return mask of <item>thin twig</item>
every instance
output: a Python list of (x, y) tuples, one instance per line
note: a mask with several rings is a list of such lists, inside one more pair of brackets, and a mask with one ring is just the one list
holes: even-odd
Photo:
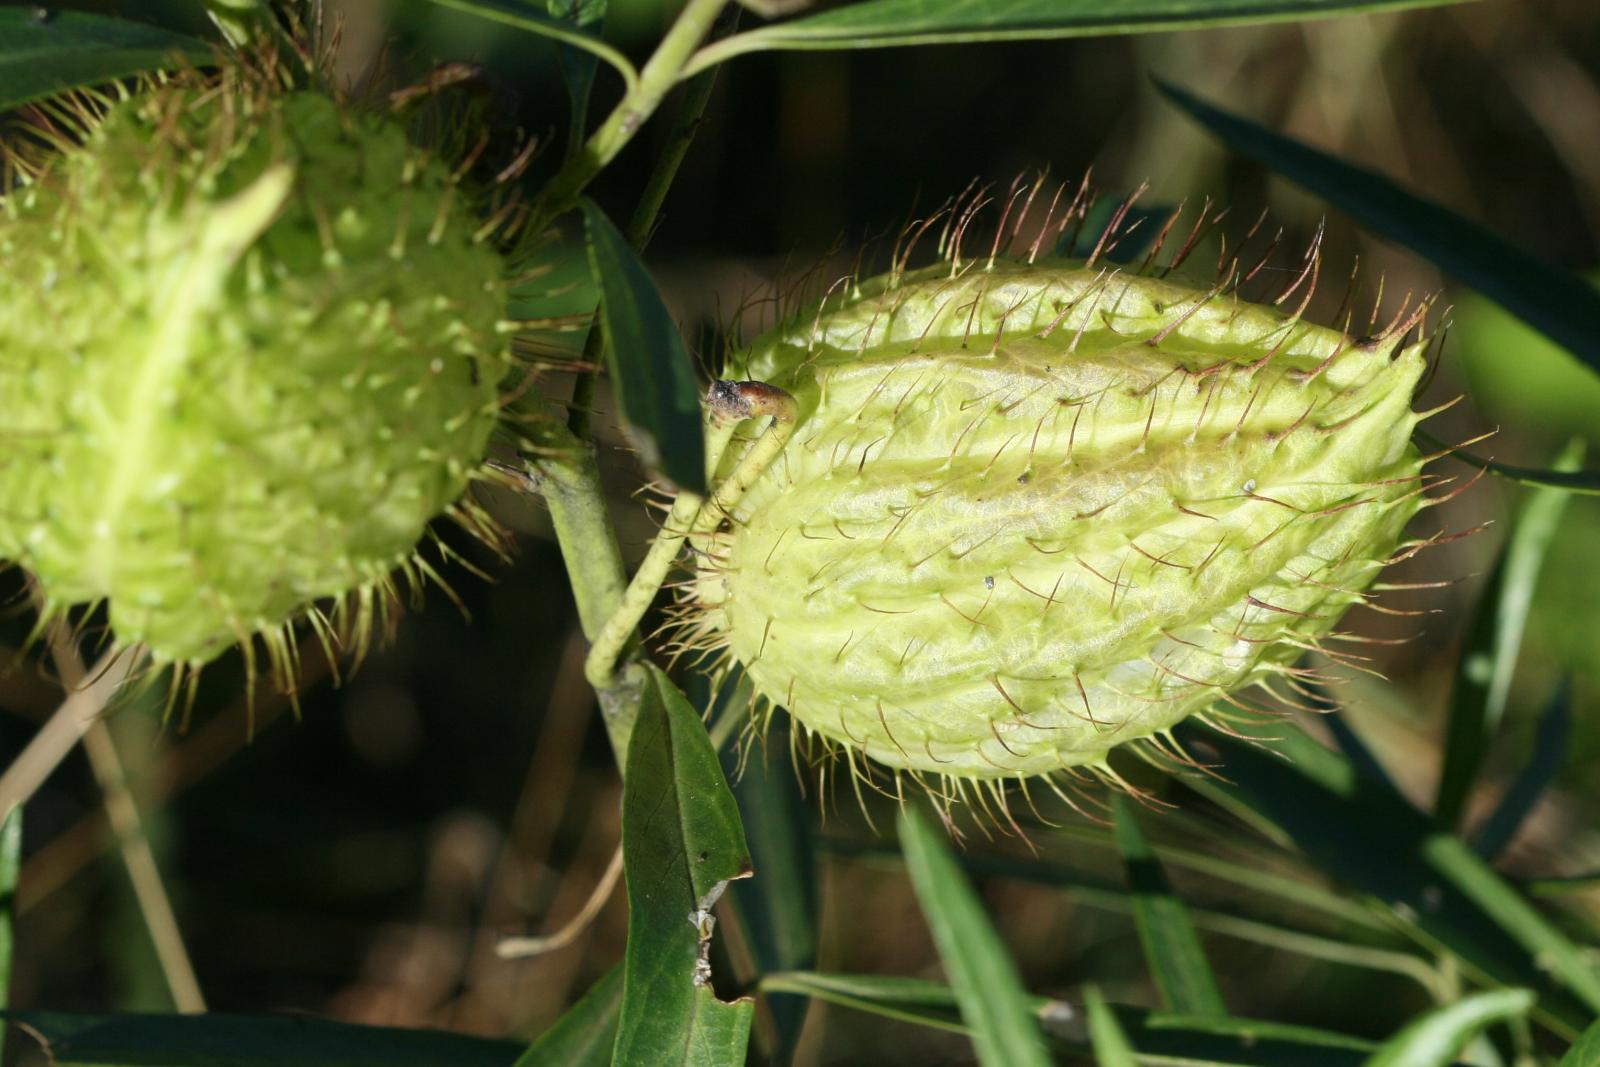
[(624, 869), (622, 847), (618, 845), (603, 875), (578, 913), (552, 934), (533, 937), (516, 937), (503, 939), (496, 945), (496, 953), (502, 959), (524, 959), (558, 950), (569, 945), (589, 926), (604, 907), (617, 886)]
[[(101, 717), (90, 719), (82, 739), (92, 772), (101, 791), (107, 818), (114, 832), (140, 909), (175, 1007), (181, 1013), (202, 1014), (207, 1008), (172, 907), (110, 731)], [(51, 655), (64, 684), (72, 689), (83, 683), (84, 665), (64, 620), (58, 619), (50, 628), (49, 639)]]
[(72, 750), (101, 713), (117, 690), (144, 659), (144, 649), (139, 646), (107, 652), (89, 673), (90, 681), (80, 687), (70, 688), (66, 698), (20, 754), (0, 776), (0, 819), (26, 802)]

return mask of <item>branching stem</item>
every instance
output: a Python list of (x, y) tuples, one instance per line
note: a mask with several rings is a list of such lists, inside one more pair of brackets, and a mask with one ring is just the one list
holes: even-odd
[(573, 207), (586, 186), (624, 147), (678, 81), (684, 65), (706, 37), (728, 0), (688, 0), (678, 17), (614, 110), (589, 138), (583, 149), (567, 160), (534, 201), (529, 232), (541, 232), (553, 220)]

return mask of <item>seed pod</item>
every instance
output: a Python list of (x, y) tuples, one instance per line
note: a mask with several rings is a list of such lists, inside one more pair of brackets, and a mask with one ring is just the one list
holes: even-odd
[(412, 146), (398, 123), (315, 92), (262, 87), (238, 70), (218, 82), (191, 76), (129, 96), (100, 115), (86, 115), (84, 143), (62, 145), (0, 203), (0, 252), (11, 275), (0, 293), (0, 553), (35, 574), (50, 613), (84, 602), (106, 602), (119, 643), (144, 642), (156, 661), (199, 666), (235, 643), (261, 634), (280, 667), (286, 626), (320, 598), (351, 596), (356, 617), (370, 612), (374, 591), (410, 558), (426, 523), (456, 502), (479, 466), (497, 417), (496, 389), (509, 364), (509, 344), (498, 328), (505, 306), (504, 267), (447, 163)]
[(1003, 263), (882, 277), (771, 332), (733, 360), (733, 371), (791, 391), (801, 414), (787, 449), (745, 496), (715, 544), (703, 546), (696, 625), (707, 642), (723, 645), (767, 702), (783, 706), (805, 730), (886, 766), (961, 779), (1029, 776), (1079, 766), (1100, 767), (1112, 747), (1158, 735), (1239, 690), (1282, 673), (1330, 632), (1390, 557), (1422, 498), (1410, 403), (1424, 366), (1422, 345), (1401, 348), (1399, 335), (1361, 341), (1268, 306), (1151, 277), (1092, 269)]

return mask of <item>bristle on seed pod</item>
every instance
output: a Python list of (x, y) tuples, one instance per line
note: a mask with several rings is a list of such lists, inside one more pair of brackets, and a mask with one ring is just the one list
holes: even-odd
[[(1297, 683), (1297, 660), (1320, 645), (1395, 553), (1407, 522), (1425, 502), (1412, 401), (1425, 369), (1425, 343), (1411, 338), (1420, 312), (1366, 338), (1305, 322), (1300, 299), (1253, 305), (1239, 297), (1237, 264), (1212, 286), (1188, 285), (1166, 271), (1105, 263), (1105, 237), (1087, 260), (1052, 260), (1035, 247), (1022, 257), (962, 257), (960, 211), (944, 237), (944, 261), (921, 272), (897, 266), (873, 280), (850, 280), (730, 357), (728, 373), (789, 391), (800, 412), (792, 439), (713, 535), (693, 546), (698, 579), (684, 587), (672, 650), (709, 654), (741, 669), (764, 705), (785, 707), (801, 730), (858, 767), (862, 758), (922, 781), (948, 800), (1001, 780), (1056, 773), (1116, 780), (1106, 756), (1129, 742), (1183, 760), (1169, 733), (1182, 719), (1233, 703), (1252, 684)], [(737, 437), (720, 462), (725, 475), (746, 448)]]
[(499, 389), (513, 358), (504, 322), (508, 268), (495, 239), (493, 199), (464, 180), (466, 165), (415, 145), (394, 116), (226, 59), (218, 75), (180, 74), (66, 108), (75, 121), (51, 125), (50, 151), (21, 153), (0, 203), (0, 250), (10, 275), (0, 294), (0, 555), (24, 566), (36, 579), (47, 618), (84, 603), (106, 603), (117, 644), (147, 646), (155, 663), (195, 669), (235, 644), (265, 643), (269, 661), (286, 684), (293, 671), (292, 623), (308, 617), (327, 643), (343, 620), (359, 650), (400, 574), (417, 583), (434, 575), (415, 550), (429, 520), (448, 512), (492, 537), (492, 525), (462, 494), (482, 472), (486, 445), (500, 418)]

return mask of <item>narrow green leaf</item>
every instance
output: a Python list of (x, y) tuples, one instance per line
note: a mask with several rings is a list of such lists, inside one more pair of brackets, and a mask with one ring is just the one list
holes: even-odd
[(1201, 1016), (1226, 1014), (1226, 1007), (1185, 904), (1172, 892), (1167, 877), (1146, 842), (1126, 798), (1118, 796), (1114, 805), (1116, 839), (1124, 862), (1128, 887), (1133, 899), (1135, 920), (1147, 963), (1164, 1004), (1169, 1010)]
[(6, 1017), (31, 1029), (46, 1043), (53, 1067), (381, 1067), (501, 1067), (514, 1062), (521, 1048), (517, 1043), (438, 1031), (361, 1026), (306, 1017), (239, 1016), (223, 1014), (185, 1015), (84, 1015), (44, 1012), (6, 1012)]
[[(1138, 1055), (1151, 1063), (1180, 1063), (1193, 1067), (1357, 1067), (1376, 1046), (1363, 1039), (1308, 1027), (1232, 1017), (1195, 1017), (1112, 1004), (1109, 1010)], [(966, 1034), (971, 1030), (961, 1020), (954, 990), (940, 983), (897, 976), (800, 972), (765, 975), (760, 984), (763, 991), (804, 996), (908, 1024)], [(1027, 1001), (1053, 1048), (1074, 1052), (1086, 1051), (1090, 1043), (1084, 1010), (1065, 1001), (1029, 995)]]
[(865, 0), (742, 33), (703, 48), (689, 63), (686, 75), (741, 54), (766, 50), (850, 49), (1136, 33), (1315, 18), (1440, 5), (1460, 0), (1121, 0), (1113, 4), (1100, 0)]
[[(1581, 495), (1600, 495), (1600, 471), (1587, 470), (1561, 471), (1520, 467), (1502, 463), (1460, 450), (1451, 450), (1447, 457), (1515, 482), (1533, 487), (1547, 487)], [(1415, 436), (1431, 448), (1445, 449), (1444, 443), (1418, 430)]]
[(592, 275), (601, 292), (600, 320), (604, 331), (606, 362), (620, 407), (648, 464), (661, 470), (682, 489), (704, 494), (704, 450), (699, 386), (683, 341), (651, 278), (623, 236), (597, 206), (585, 199), (583, 205)]
[(1096, 986), (1085, 986), (1085, 1002), (1089, 1034), (1098, 1067), (1137, 1067), (1132, 1046), (1115, 1015), (1107, 1004)]
[(1532, 754), (1491, 815), (1474, 835), (1473, 846), (1479, 854), (1492, 861), (1505, 849), (1564, 763), (1571, 726), (1571, 679), (1563, 679), (1541, 717)]
[(1513, 314), (1557, 342), (1593, 370), (1600, 371), (1600, 292), (1579, 276), (1553, 267), (1469, 220), (1402, 188), (1379, 174), (1351, 164), (1216, 107), (1176, 87), (1158, 82), (1159, 90), (1237, 152), (1258, 161), (1333, 204), (1385, 238), (1404, 245), (1468, 285), (1489, 296)]
[[(1393, 936), (1401, 947), (1393, 948), (1367, 943), (1375, 937), (1372, 924), (1385, 921), (1369, 907), (1348, 899), (1349, 908), (1331, 912), (1345, 927), (1353, 923), (1361, 929), (1360, 941), (1352, 941), (1210, 908), (1186, 906), (1190, 920), (1197, 929), (1266, 946), (1280, 953), (1293, 953), (1342, 965), (1383, 971), (1404, 976), (1435, 996), (1441, 988), (1440, 976), (1425, 958), (1408, 949), (1412, 943), (1399, 934)], [(963, 869), (976, 876), (995, 876), (1062, 887), (1080, 904), (1127, 915), (1134, 914), (1134, 895), (1111, 885), (1100, 875), (1042, 859), (965, 855), (959, 858)], [(847, 855), (891, 856), (892, 852), (887, 846), (830, 839), (821, 842), (828, 850)], [(1284, 899), (1305, 903), (1306, 911), (1318, 907), (1318, 898), (1290, 893)], [(1234, 872), (1223, 866), (1220, 875), (1248, 888), (1248, 878), (1234, 878)], [(1276, 879), (1268, 871), (1258, 871), (1263, 882), (1269, 885)], [(1386, 923), (1378, 939), (1393, 931)]]
[[(1497, 733), (1505, 711), (1521, 643), (1542, 563), (1570, 498), (1568, 494), (1552, 488), (1532, 490), (1515, 523), (1502, 554), (1482, 594), (1459, 660), (1450, 706), (1444, 762), (1435, 802), (1435, 816), (1446, 829), (1458, 827), (1487, 752)], [(1575, 470), (1583, 458), (1583, 441), (1573, 441), (1554, 463), (1557, 470)]]
[(71, 88), (101, 84), (150, 71), (171, 68), (184, 62), (204, 66), (215, 58), (215, 47), (190, 36), (123, 19), (79, 12), (22, 6), (0, 8), (0, 113)]
[(543, 1067), (550, 1064), (560, 1064), (564, 1067), (610, 1067), (622, 999), (624, 972), (620, 963), (609, 970), (517, 1059), (513, 1067)]
[(908, 805), (901, 808), (898, 820), (899, 835), (912, 884), (970, 1031), (979, 1062), (985, 1067), (1045, 1067), (1049, 1062), (1038, 1027), (1029, 1010), (1028, 1001), (1016, 969), (973, 890), (955, 860), (942, 833)]
[(744, 1064), (754, 1002), (721, 1003), (711, 988), (708, 955), (714, 923), (712, 909), (730, 881), (751, 875), (750, 857), (734, 801), (699, 716), (660, 669), (649, 666), (649, 680), (629, 746), (623, 798), (623, 850), (630, 912), (623, 997), (613, 1058), (616, 1067), (731, 1067)]
[[(15, 941), (14, 923), (17, 885), (21, 863), (21, 823), (23, 810), (19, 805), (0, 824), (0, 1012), (10, 1007), (10, 981)], [(0, 1026), (0, 1053), (3, 1053), (4, 1028)]]
[(1589, 1026), (1569, 1049), (1560, 1061), (1558, 1067), (1600, 1067), (1600, 1020)]
[[(756, 749), (734, 780), (733, 788), (759, 876), (733, 884), (729, 895), (731, 920), (738, 924), (760, 974), (806, 970), (815, 964), (817, 938), (815, 853), (810, 827), (810, 806), (800, 792), (788, 745), (777, 744)], [(805, 1010), (804, 1001), (780, 997), (768, 1003), (776, 1032), (776, 1059), (786, 1063), (799, 1038)], [(784, 736), (790, 725), (782, 720), (771, 724), (775, 736)], [(722, 757), (729, 771), (739, 758), (731, 750)]]
[[(1180, 742), (1199, 759), (1216, 765), (1220, 779), (1190, 780), (1191, 788), (1245, 808), (1284, 831), (1316, 867), (1385, 907), (1402, 928), (1428, 948), (1448, 950), (1460, 960), (1467, 972), (1488, 983), (1539, 989), (1539, 1017), (1562, 1033), (1575, 1033), (1600, 1005), (1600, 987), (1571, 944), (1459, 840), (1441, 832), (1430, 819), (1355, 771), (1343, 757), (1322, 747), (1297, 728), (1277, 725), (1271, 753), (1251, 743), (1191, 726), (1180, 727)], [(1552, 977), (1567, 988), (1552, 988)]]
[(1448, 1067), (1476, 1034), (1490, 1024), (1524, 1016), (1535, 1002), (1533, 992), (1522, 989), (1504, 989), (1476, 994), (1430, 1012), (1409, 1024), (1380, 1048), (1369, 1060), (1365, 1067)]
[(485, 20), (516, 28), (566, 44), (590, 53), (610, 64), (621, 75), (628, 90), (632, 90), (638, 83), (638, 72), (627, 58), (601, 38), (580, 25), (539, 12), (531, 3), (520, 3), (513, 0), (431, 0), (434, 4), (466, 13)]
[(1600, 977), (1581, 951), (1461, 839), (1437, 832), (1422, 843), (1421, 855), (1430, 866), (1445, 877), (1499, 926), (1529, 952), (1541, 970), (1551, 973), (1582, 998), (1592, 1011), (1600, 1012)]

